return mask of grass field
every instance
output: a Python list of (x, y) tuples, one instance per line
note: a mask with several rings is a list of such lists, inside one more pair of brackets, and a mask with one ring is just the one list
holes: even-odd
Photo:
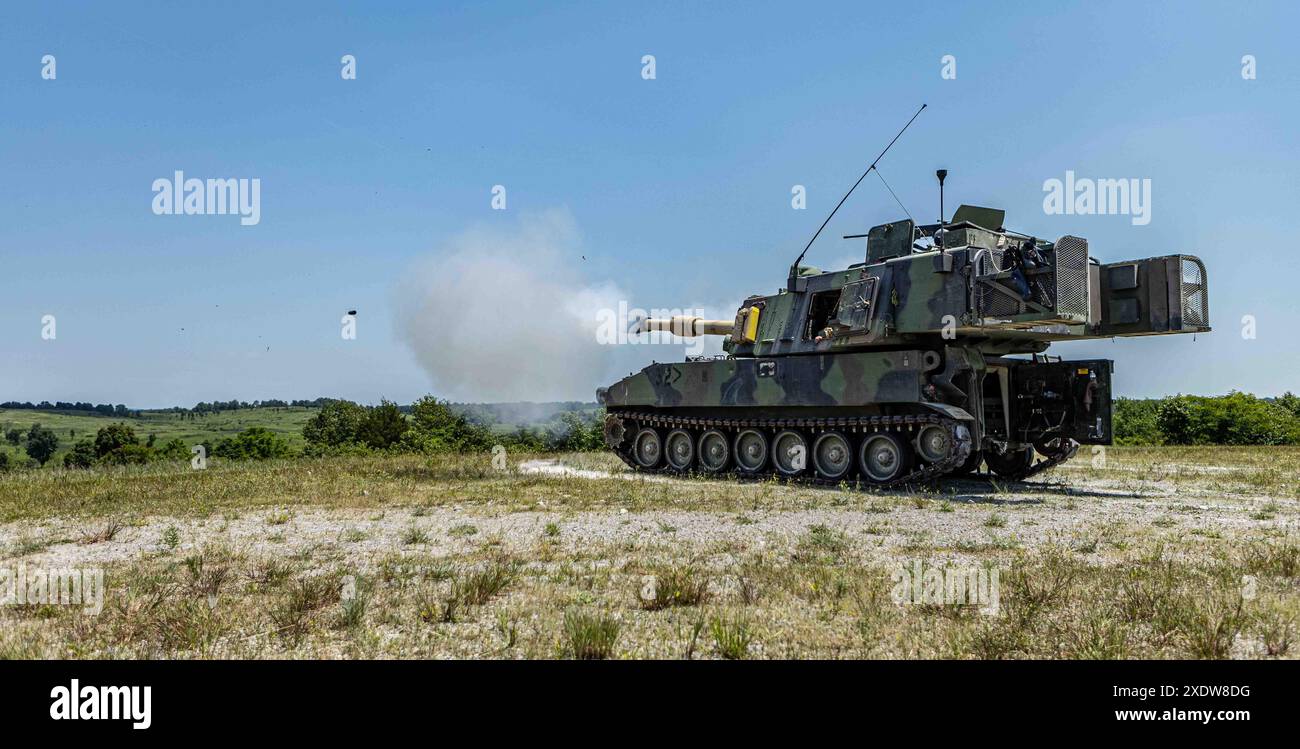
[[(142, 441), (155, 434), (159, 445), (179, 437), (189, 446), (203, 442), (214, 443), (224, 437), (230, 437), (247, 428), (257, 426), (266, 428), (282, 436), (297, 450), (304, 444), (301, 428), (318, 409), (286, 407), (247, 409), (195, 416), (191, 421), (187, 415), (158, 411), (142, 411), (139, 418), (112, 417), (82, 412), (0, 409), (0, 434), (16, 427), (25, 432), (36, 422), (53, 430), (60, 440), (60, 448), (47, 466), (62, 465), (62, 455), (69, 451), (75, 442), (86, 437), (93, 438), (98, 429), (113, 423), (121, 422), (132, 426)], [(0, 449), (21, 456), (22, 450), (1, 442)]]
[[(1009, 486), (982, 480), (951, 481), (917, 491), (879, 493), (699, 479), (651, 479), (630, 474), (609, 454), (511, 455), (507, 470), (494, 469), (491, 456), (384, 456), (237, 464), (214, 461), (205, 472), (167, 464), (76, 472), (57, 470), (0, 475), (0, 566), (104, 568), (107, 592), (102, 614), (40, 603), (0, 607), (0, 657), (767, 658), (915, 657), (920, 658), (1294, 658), (1300, 591), (1300, 450), (1281, 448), (1112, 448), (1096, 463), (1083, 456), (1037, 481)], [(999, 571), (997, 614), (969, 605), (896, 603), (897, 570), (924, 568)]]

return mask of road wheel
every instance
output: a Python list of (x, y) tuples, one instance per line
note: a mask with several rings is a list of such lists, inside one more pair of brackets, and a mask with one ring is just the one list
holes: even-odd
[(768, 440), (760, 431), (752, 429), (748, 429), (739, 433), (734, 442), (736, 463), (741, 471), (747, 473), (759, 473), (766, 465), (768, 453)]
[(807, 443), (803, 435), (798, 432), (790, 430), (786, 430), (777, 434), (772, 443), (772, 459), (777, 471), (786, 476), (795, 476), (804, 472), (808, 464), (808, 454)]
[(695, 453), (694, 441), (690, 433), (682, 429), (675, 429), (668, 434), (664, 444), (666, 460), (670, 468), (676, 472), (681, 473), (689, 471), (694, 461)]
[(654, 468), (658, 466), (662, 458), (662, 442), (659, 434), (654, 428), (643, 428), (636, 435), (633, 445), (633, 455), (637, 464), (643, 468)]
[(911, 454), (908, 444), (896, 435), (883, 432), (868, 435), (863, 441), (858, 453), (859, 467), (863, 476), (872, 483), (886, 483), (904, 475), (910, 464)]
[(715, 430), (710, 430), (703, 433), (699, 438), (697, 451), (701, 467), (708, 473), (719, 473), (725, 471), (729, 466), (731, 454), (731, 450), (727, 439), (722, 432)]
[(818, 437), (814, 444), (813, 451), (813, 465), (817, 472), (822, 478), (834, 480), (839, 479), (847, 475), (853, 466), (853, 452), (846, 437), (838, 432), (828, 432)]

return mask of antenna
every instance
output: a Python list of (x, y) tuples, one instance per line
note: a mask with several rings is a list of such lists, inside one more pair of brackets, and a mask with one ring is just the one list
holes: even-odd
[(939, 226), (935, 231), (933, 237), (934, 242), (938, 247), (941, 253), (945, 251), (944, 242), (944, 238), (945, 232), (944, 227), (946, 223), (944, 207), (944, 181), (948, 173), (946, 169), (939, 169), (935, 171), (939, 182), (940, 192), (940, 205)]
[(914, 221), (913, 217), (892, 189), (884, 178), (882, 172), (877, 168), (875, 172), (880, 180), (907, 216)]
[(944, 182), (948, 172), (946, 169), (939, 169), (935, 172), (939, 182), (940, 192), (940, 224), (946, 223), (944, 209)]
[(803, 250), (791, 266), (789, 287), (793, 286), (798, 274), (798, 266), (808, 250), (818, 237), (821, 232), (856, 188), (871, 171), (875, 169), (877, 164), (912, 123), (927, 106), (924, 102), (908, 122), (895, 136), (858, 179), (830, 213), (809, 241)]

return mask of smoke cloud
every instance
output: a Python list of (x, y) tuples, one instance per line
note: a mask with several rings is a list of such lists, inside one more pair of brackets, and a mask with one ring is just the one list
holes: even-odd
[(432, 380), (433, 391), (438, 397), (458, 401), (501, 402), (517, 401), (594, 400), (594, 389), (607, 378), (619, 347), (598, 345), (596, 333), (599, 310), (614, 308), (628, 296), (613, 283), (591, 283), (582, 278), (578, 230), (567, 211), (552, 211), (522, 218), (513, 229), (474, 228), (451, 239), (432, 258), (409, 271), (397, 289), (398, 332)]

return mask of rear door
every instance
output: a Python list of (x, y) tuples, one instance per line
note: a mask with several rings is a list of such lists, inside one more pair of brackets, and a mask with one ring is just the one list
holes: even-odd
[(1111, 383), (1113, 363), (1110, 359), (1050, 362), (1031, 362), (1014, 367), (1011, 372), (1013, 409), (1012, 431), (1023, 441), (1031, 442), (1055, 436), (1065, 436), (1084, 444), (1110, 444), (1112, 440), (1112, 398)]

